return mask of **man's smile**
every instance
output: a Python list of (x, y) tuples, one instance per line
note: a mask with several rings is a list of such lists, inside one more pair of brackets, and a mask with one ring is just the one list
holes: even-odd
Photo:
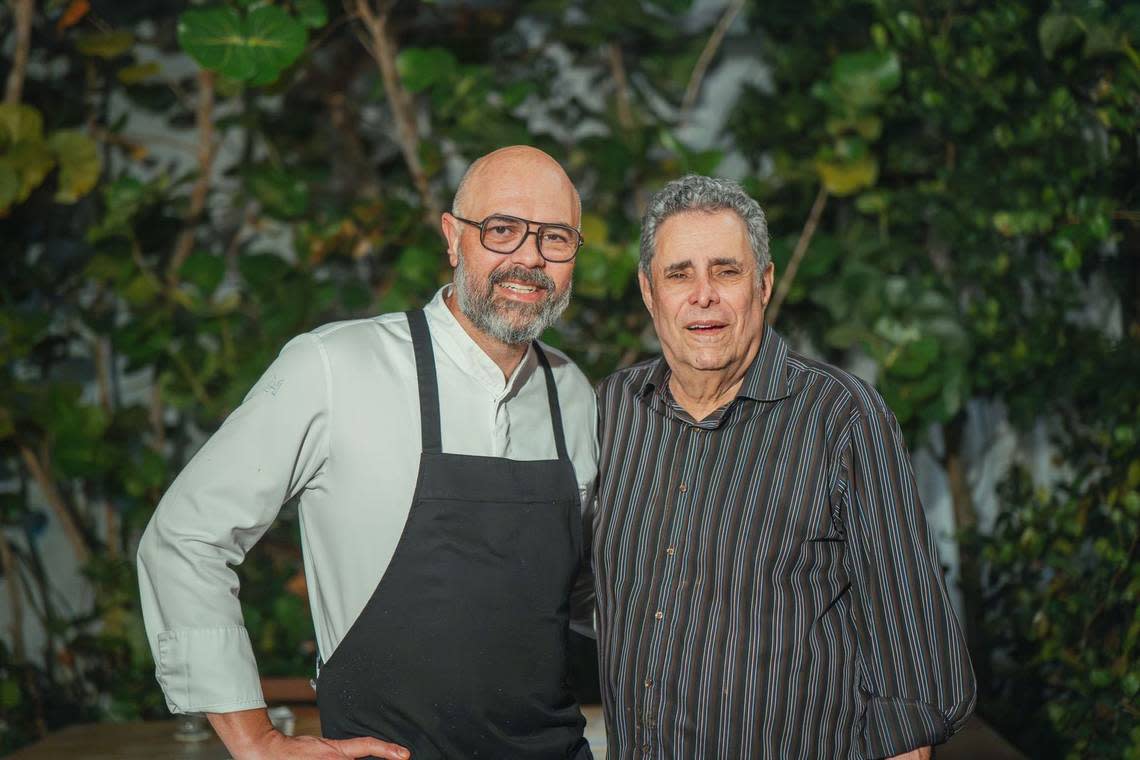
[(533, 283), (521, 283), (517, 280), (504, 280), (496, 284), (507, 292), (508, 297), (515, 300), (522, 301), (540, 301), (545, 295), (546, 287)]
[(702, 320), (685, 324), (685, 330), (693, 334), (700, 335), (717, 335), (722, 334), (727, 327), (727, 323), (717, 320)]

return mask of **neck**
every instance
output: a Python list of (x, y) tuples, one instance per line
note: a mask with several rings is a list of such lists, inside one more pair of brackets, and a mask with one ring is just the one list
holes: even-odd
[(444, 296), (445, 303), (463, 329), (472, 339), (502, 371), (505, 379), (509, 379), (527, 352), (529, 344), (508, 344), (493, 338), (477, 328), (458, 306), (455, 289), (453, 286)]
[(758, 354), (759, 344), (758, 340), (739, 361), (715, 370), (701, 370), (673, 361), (666, 354), (666, 359), (671, 369), (669, 387), (675, 401), (695, 420), (699, 422), (734, 399), (743, 383), (745, 375)]

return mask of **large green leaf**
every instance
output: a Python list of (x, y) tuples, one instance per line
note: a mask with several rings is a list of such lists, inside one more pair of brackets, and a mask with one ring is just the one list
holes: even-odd
[(38, 139), (30, 139), (18, 142), (9, 148), (6, 158), (8, 165), (16, 171), (20, 178), (20, 188), (17, 201), (22, 202), (43, 182), (47, 175), (55, 167), (56, 159), (47, 143)]
[(270, 69), (275, 69), (277, 73), (293, 64), (304, 51), (307, 40), (307, 33), (304, 27), (278, 6), (260, 6), (251, 11), (246, 20), (247, 44), (253, 52), (255, 63), (258, 70), (258, 79), (262, 79)]
[(294, 4), (298, 18), (302, 25), (309, 29), (313, 29), (322, 27), (328, 22), (328, 15), (326, 6), (324, 0), (295, 0)]
[(1086, 30), (1085, 41), (1082, 47), (1082, 56), (1086, 58), (1101, 56), (1118, 52), (1126, 46), (1126, 38), (1119, 30), (1112, 26), (1104, 24), (1090, 24)]
[(279, 256), (272, 253), (254, 253), (242, 256), (238, 262), (239, 269), (245, 281), (256, 291), (262, 294), (266, 294), (279, 284), (283, 283), (291, 270), (289, 263)]
[(918, 339), (898, 348), (889, 355), (885, 363), (888, 370), (904, 378), (913, 380), (920, 378), (925, 374), (939, 354), (939, 348), (937, 340), (929, 336), (923, 336)]
[(880, 103), (888, 92), (897, 87), (901, 79), (901, 72), (898, 58), (893, 52), (871, 50), (841, 55), (833, 62), (832, 71), (833, 86), (841, 99), (857, 107), (869, 107)]
[(2, 103), (0, 107), (0, 146), (24, 140), (41, 140), (43, 136), (43, 120), (40, 112), (33, 107), (21, 104), (14, 104)]
[(259, 6), (244, 16), (236, 10), (228, 7), (216, 7), (188, 10), (179, 18), (178, 39), (183, 49), (205, 68), (239, 81), (271, 82), (303, 52), (307, 38), (306, 29), (279, 6)]
[(88, 230), (87, 237), (88, 243), (96, 243), (109, 236), (119, 234), (131, 237), (134, 233), (131, 223), (146, 198), (148, 187), (135, 177), (124, 176), (102, 186), (105, 214), (102, 220)]
[(94, 187), (99, 177), (102, 167), (96, 143), (85, 135), (76, 131), (65, 130), (54, 133), (48, 142), (60, 166), (59, 185), (54, 199), (61, 203), (74, 203)]
[(878, 163), (872, 156), (866, 155), (858, 159), (849, 161), (841, 160), (817, 160), (816, 168), (825, 187), (832, 195), (847, 196), (874, 185), (878, 176)]
[(1078, 19), (1070, 14), (1058, 13), (1051, 13), (1042, 17), (1038, 26), (1038, 38), (1043, 52), (1046, 58), (1050, 59), (1056, 54), (1057, 50), (1077, 40), (1083, 33)]
[(19, 681), (15, 678), (8, 678), (0, 682), (0, 705), (7, 709), (11, 709), (21, 704), (22, 698), (22, 690)]
[(190, 255), (184, 263), (180, 271), (182, 279), (195, 285), (198, 289), (200, 294), (205, 297), (213, 293), (224, 278), (225, 270), (225, 261), (219, 256), (201, 251), (197, 251)]
[(305, 182), (287, 171), (269, 166), (259, 166), (251, 169), (247, 174), (246, 179), (249, 189), (263, 205), (265, 209), (270, 215), (285, 219), (294, 219), (304, 214), (308, 206), (309, 192)]
[(188, 10), (180, 17), (177, 30), (180, 46), (203, 67), (240, 80), (248, 79), (256, 73), (256, 67), (245, 41), (243, 18), (238, 11), (227, 7), (214, 7)]
[(19, 195), (21, 187), (20, 179), (19, 175), (13, 167), (5, 160), (0, 157), (0, 214), (7, 210), (17, 199)]
[(130, 65), (119, 69), (116, 75), (120, 82), (127, 85), (133, 85), (141, 83), (155, 77), (161, 73), (161, 66), (156, 62), (153, 61), (149, 62)]
[(129, 51), (135, 43), (135, 36), (128, 31), (109, 31), (85, 35), (79, 38), (76, 43), (77, 49), (85, 55), (106, 59), (113, 59)]

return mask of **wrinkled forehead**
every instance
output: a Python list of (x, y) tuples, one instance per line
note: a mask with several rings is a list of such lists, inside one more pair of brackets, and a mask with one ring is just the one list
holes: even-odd
[(746, 226), (737, 214), (730, 210), (686, 211), (673, 214), (666, 218), (657, 229), (653, 262), (654, 268), (663, 270), (685, 262), (691, 267), (708, 266), (729, 261), (737, 261), (741, 266), (750, 267), (755, 265)]

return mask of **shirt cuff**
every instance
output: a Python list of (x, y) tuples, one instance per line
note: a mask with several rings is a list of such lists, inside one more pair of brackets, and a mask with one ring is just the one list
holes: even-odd
[(887, 758), (923, 747), (939, 744), (948, 740), (952, 732), (949, 722), (934, 705), (915, 700), (879, 697), (872, 697), (865, 703), (864, 724), (864, 757), (870, 759)]
[(158, 635), (156, 676), (166, 698), (167, 705), (172, 713), (231, 712), (265, 706), (255, 659), (247, 630), (242, 626), (215, 627), (165, 630)]

